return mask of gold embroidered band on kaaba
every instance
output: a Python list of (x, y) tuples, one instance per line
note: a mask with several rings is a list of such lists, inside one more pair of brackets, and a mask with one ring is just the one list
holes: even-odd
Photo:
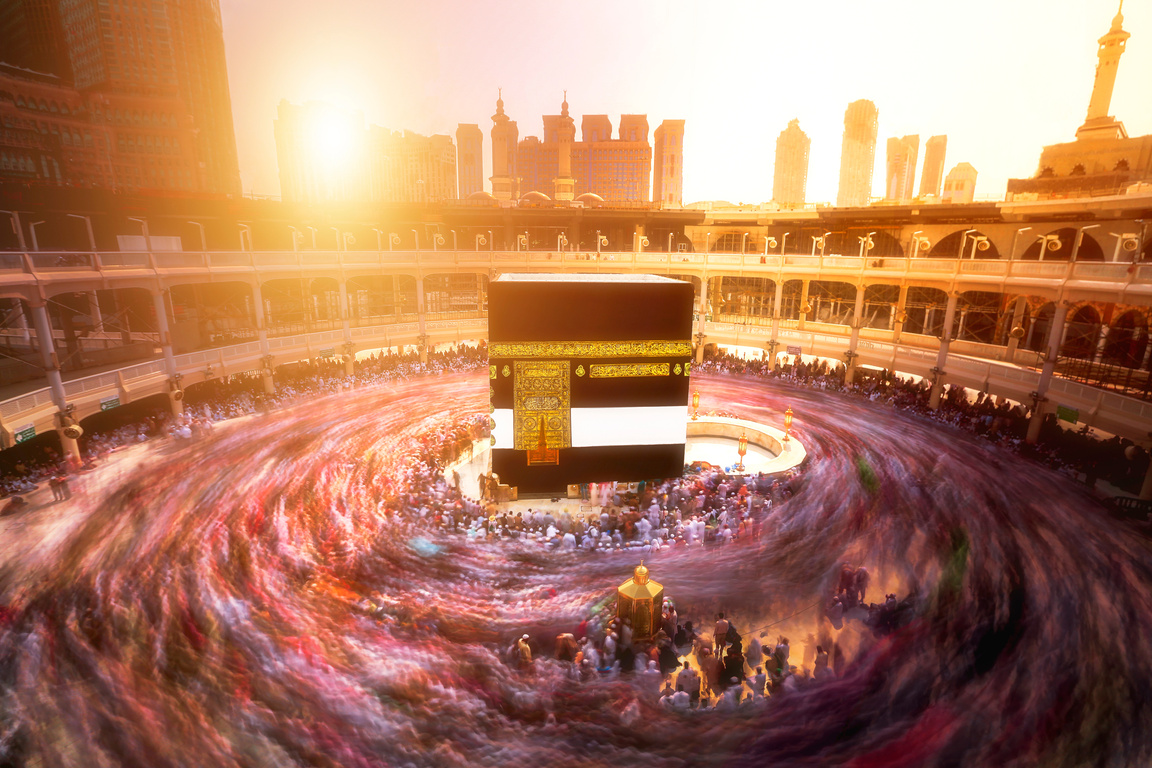
[(596, 357), (601, 358), (624, 357), (683, 357), (692, 355), (692, 346), (690, 341), (643, 340), (638, 341), (554, 342), (511, 342), (489, 343), (488, 353), (490, 358), (579, 358)]
[(590, 366), (590, 378), (619, 378), (669, 376), (669, 363), (626, 363), (624, 364), (604, 364), (600, 365), (594, 364)]

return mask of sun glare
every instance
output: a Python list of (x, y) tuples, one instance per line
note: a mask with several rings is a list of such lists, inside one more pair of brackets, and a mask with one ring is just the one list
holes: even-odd
[(356, 130), (352, 120), (348, 117), (332, 110), (324, 109), (313, 113), (310, 126), (308, 141), (312, 154), (326, 166), (343, 166), (350, 162), (356, 153)]

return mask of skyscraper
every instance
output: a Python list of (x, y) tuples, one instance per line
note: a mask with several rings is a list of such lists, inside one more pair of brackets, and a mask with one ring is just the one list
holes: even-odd
[(919, 196), (923, 199), (931, 195), (939, 199), (944, 173), (947, 139), (947, 135), (931, 136), (925, 144), (925, 152)]
[(13, 66), (59, 77), (65, 83), (71, 81), (71, 71), (61, 25), (58, 3), (53, 0), (4, 0), (0, 7), (0, 60)]
[(481, 130), (477, 124), (459, 124), (456, 135), (457, 145), (458, 194), (461, 199), (466, 198), (472, 194), (484, 190), (483, 177), (483, 156), (482, 151), (483, 135)]
[(806, 201), (806, 182), (811, 142), (809, 138), (799, 127), (798, 119), (792, 119), (785, 130), (780, 133), (776, 145), (773, 193), (773, 201), (783, 206), (802, 206)]
[(654, 133), (653, 177), (653, 201), (674, 206), (682, 206), (683, 139), (685, 120), (664, 120)]
[[(94, 101), (93, 112), (100, 111), (104, 125), (123, 126), (110, 141), (125, 156), (119, 159), (118, 187), (177, 189), (224, 194), (239, 194), (240, 183), (218, 0), (155, 0), (149, 3), (111, 2), (104, 0), (60, 0), (53, 8), (39, 0), (20, 0), (20, 5), (39, 20), (32, 26), (47, 32), (35, 44), (45, 61), (52, 61), (63, 49), (74, 85)], [(160, 150), (181, 139), (195, 158), (190, 171)], [(135, 155), (142, 152), (153, 156), (137, 162)]]
[(919, 135), (909, 135), (899, 138), (895, 137), (889, 138), (887, 143), (886, 184), (885, 200), (903, 202), (911, 200), (914, 195), (914, 185), (919, 146)]
[(842, 207), (867, 205), (870, 199), (875, 158), (875, 148), (878, 131), (878, 110), (870, 100), (859, 100), (850, 104), (846, 110), (842, 149), (840, 179), (836, 205)]

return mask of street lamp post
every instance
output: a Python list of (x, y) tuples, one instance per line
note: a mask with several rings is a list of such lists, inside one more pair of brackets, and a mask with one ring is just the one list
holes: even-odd
[(975, 229), (970, 229), (962, 233), (962, 236), (960, 246), (958, 253), (958, 258), (963, 260), (964, 256), (964, 252), (966, 244), (966, 241), (969, 235), (979, 230)]
[[(82, 219), (85, 221), (89, 244), (91, 250), (94, 254), (96, 251), (96, 245), (90, 216), (74, 214), (66, 214), (66, 217)], [(202, 241), (203, 239), (203, 229), (202, 232)]]
[(923, 234), (923, 230), (918, 230), (913, 233), (911, 242), (912, 250), (911, 258), (916, 258), (919, 253), (921, 237), (919, 236)]
[(978, 235), (971, 238), (972, 243), (971, 260), (975, 260), (977, 250), (987, 250), (989, 246), (987, 245), (988, 241), (987, 236), (982, 235)]
[(877, 233), (873, 231), (867, 233), (867, 235), (858, 237), (860, 244), (859, 258), (863, 259), (866, 250), (870, 251), (874, 247), (874, 243), (871, 237)]
[(336, 250), (340, 252), (343, 238), (342, 234), (338, 228), (334, 226), (331, 226), (328, 228), (335, 232), (336, 238)]
[(478, 253), (480, 245), (486, 244), (485, 238), (483, 234), (476, 234), (475, 237), (475, 249)]
[(30, 229), (33, 251), (39, 251), (38, 242), (36, 232), (36, 227), (47, 222), (42, 220), (40, 221), (32, 222), (30, 225)]
[(317, 228), (310, 226), (305, 227), (310, 231), (311, 239), (311, 246), (312, 250), (316, 250), (316, 240)]
[(0, 213), (4, 213), (10, 216), (13, 229), (17, 237), (20, 250), (25, 252), (26, 248), (26, 245), (22, 228), (20, 222), (19, 213), (14, 211), (0, 211)]
[(1023, 232), (1030, 231), (1032, 227), (1024, 227), (1017, 229), (1014, 235), (1009, 256), (1009, 260), (1015, 260), (1016, 256), (1016, 246), (1019, 235)]
[(827, 242), (827, 237), (833, 233), (828, 230), (820, 239), (820, 244), (821, 258), (823, 258), (825, 254), (825, 250)]
[(709, 253), (711, 232), (706, 232), (705, 247), (704, 252), (706, 256)]
[(196, 226), (199, 232), (202, 250), (203, 252), (207, 252), (205, 228), (203, 223), (196, 221), (189, 221), (186, 223)]
[(1076, 241), (1072, 252), (1070, 256), (1070, 261), (1075, 262), (1079, 251), (1083, 241), (1084, 232), (1090, 229), (1099, 228), (1101, 225), (1096, 224), (1090, 225), (1082, 226), (1078, 232)]
[(450, 230), (453, 240), (453, 252), (458, 251), (458, 245), (457, 234), (455, 230)]
[(143, 218), (128, 217), (128, 220), (136, 222), (141, 225), (142, 233), (145, 240), (146, 250), (151, 253), (151, 248), (149, 231), (147, 221)]
[(1062, 244), (1058, 235), (1052, 234), (1038, 237), (1041, 244), (1041, 248), (1039, 254), (1039, 261), (1044, 261), (1044, 256), (1046, 251), (1054, 252), (1059, 250)]
[(668, 236), (668, 241), (667, 252), (670, 253), (672, 252), (672, 248), (674, 236), (675, 232), (670, 232)]
[(786, 249), (786, 242), (787, 238), (791, 233), (786, 231), (781, 238), (781, 255), (784, 256)]
[(251, 225), (243, 223), (239, 224), (240, 234), (241, 250), (244, 251), (244, 235), (247, 233), (248, 251), (254, 250), (252, 236)]
[(303, 239), (302, 233), (294, 226), (289, 225), (290, 234), (294, 253), (298, 253), (300, 244)]
[(380, 229), (373, 227), (372, 229), (375, 233), (377, 235), (378, 251), (382, 251), (382, 232)]
[(742, 233), (741, 248), (740, 252), (742, 256), (745, 252), (746, 248), (746, 241), (750, 233), (747, 232)]
[(490, 252), (494, 250), (494, 244), (493, 233), (490, 229), (488, 232), (488, 240), (490, 247)]
[(412, 229), (411, 232), (413, 233), (414, 237), (415, 250), (419, 251), (419, 243), (418, 232), (416, 229)]
[(568, 243), (565, 233), (561, 232), (558, 236), (557, 243), (557, 251), (562, 251), (562, 246), (566, 246)]

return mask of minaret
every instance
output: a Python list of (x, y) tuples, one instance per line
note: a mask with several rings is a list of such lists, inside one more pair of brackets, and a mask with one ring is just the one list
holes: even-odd
[(502, 89), (499, 89), (496, 114), (491, 117), (494, 123), (491, 133), (493, 159), (492, 163), (493, 175), (490, 179), (492, 186), (492, 194), (498, 200), (512, 200), (516, 192), (514, 185), (514, 154), (517, 144), (518, 132), (516, 122), (510, 120), (504, 112), (504, 103), (502, 99)]
[(1077, 138), (1128, 138), (1122, 123), (1108, 114), (1120, 59), (1130, 34), (1122, 29), (1123, 18), (1122, 11), (1123, 0), (1121, 0), (1119, 9), (1108, 32), (1098, 40), (1098, 61), (1092, 93), (1085, 122), (1077, 131)]
[(576, 131), (573, 119), (569, 116), (568, 105), (565, 91), (559, 123), (558, 132), (558, 176), (554, 181), (554, 199), (569, 201), (574, 199), (575, 181), (571, 173), (571, 153)]

